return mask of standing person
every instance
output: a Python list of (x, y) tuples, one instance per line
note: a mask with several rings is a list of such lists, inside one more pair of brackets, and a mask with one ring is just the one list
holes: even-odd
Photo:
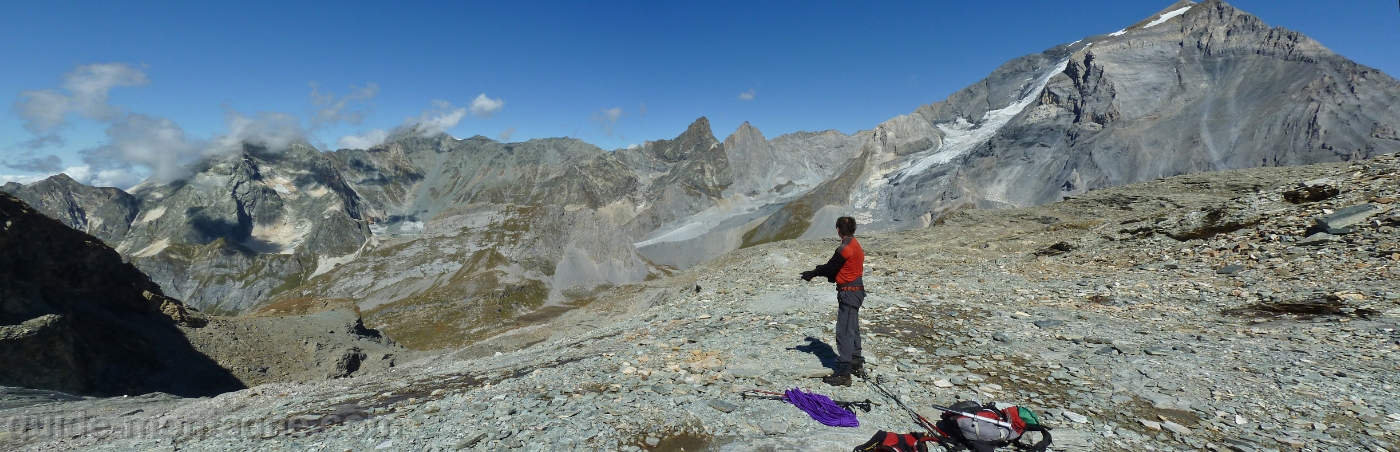
[(856, 223), (852, 217), (844, 216), (836, 220), (836, 230), (841, 242), (828, 262), (818, 266), (813, 270), (802, 272), (800, 277), (807, 282), (817, 276), (826, 277), (829, 282), (836, 282), (838, 307), (836, 338), (838, 355), (837, 362), (838, 366), (831, 376), (823, 377), (823, 382), (835, 386), (850, 386), (852, 373), (864, 377), (858, 314), (866, 294), (862, 281), (864, 253), (855, 237)]

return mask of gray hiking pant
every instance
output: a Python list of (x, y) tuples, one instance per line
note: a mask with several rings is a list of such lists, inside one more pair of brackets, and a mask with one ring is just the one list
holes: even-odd
[(836, 339), (838, 356), (837, 360), (838, 364), (845, 364), (849, 365), (854, 357), (863, 356), (862, 352), (860, 335), (859, 310), (866, 295), (865, 291), (837, 291), (838, 305), (838, 316), (836, 330)]

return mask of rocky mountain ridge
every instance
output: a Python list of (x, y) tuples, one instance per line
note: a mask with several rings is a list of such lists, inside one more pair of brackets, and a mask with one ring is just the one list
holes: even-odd
[[(755, 128), (745, 125), (729, 149), (714, 138), (704, 117), (675, 139), (650, 142), (637, 149), (607, 152), (574, 139), (551, 139), (505, 144), (479, 137), (462, 140), (407, 134), (381, 147), (324, 153), (299, 144), (283, 152), (248, 146), (241, 154), (202, 162), (188, 179), (166, 184), (142, 184), (127, 194), (111, 188), (136, 208), (115, 211), (126, 214), (125, 232), (108, 234), (106, 239), (164, 287), (202, 309), (218, 313), (237, 313), (270, 303), (305, 298), (353, 299), (379, 327), (419, 348), (459, 345), (523, 324), (514, 319), (545, 308), (546, 315), (609, 286), (636, 282), (664, 272), (633, 244), (662, 227), (692, 227), (696, 216), (757, 215), (742, 201), (755, 196), (769, 203), (799, 195), (847, 159), (821, 146), (802, 146), (802, 152), (785, 152), (795, 141), (776, 140), (770, 145)], [(113, 208), (85, 187), (74, 187), (57, 176), (29, 186), (7, 185), (6, 189), (56, 215)], [(689, 265), (739, 246), (735, 239), (710, 251), (676, 256)], [(730, 157), (746, 162), (742, 172), (730, 169)], [(74, 213), (73, 226), (89, 227)], [(771, 193), (753, 187), (770, 184)], [(841, 136), (832, 132), (808, 137)]]

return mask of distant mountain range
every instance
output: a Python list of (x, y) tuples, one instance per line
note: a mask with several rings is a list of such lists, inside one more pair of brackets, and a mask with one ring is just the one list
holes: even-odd
[(927, 227), (954, 210), (1039, 205), (1101, 188), (1187, 173), (1360, 159), (1400, 150), (1400, 81), (1346, 59), (1297, 32), (1271, 27), (1219, 0), (1179, 2), (1119, 32), (1095, 36), (1007, 62), (985, 79), (939, 101), (850, 136), (834, 131), (788, 134), (769, 139), (747, 122), (720, 142), (702, 117), (674, 139), (650, 142), (634, 149), (606, 151), (575, 139), (539, 139), (518, 143), (407, 132), (377, 147), (323, 152), (304, 144), (276, 150), (246, 145), (242, 153), (200, 161), (187, 179), (164, 184), (144, 183), (129, 191), (84, 186), (61, 174), (29, 185), (8, 184), (1, 188), (61, 222), (109, 243), (172, 296), (205, 311), (234, 314), (279, 301), (308, 297), (351, 298), (365, 311), (366, 324), (413, 348), (434, 348), (471, 342), (532, 322), (615, 285), (631, 283), (711, 259), (735, 249), (776, 240), (831, 235), (835, 217), (854, 214), (865, 232)]

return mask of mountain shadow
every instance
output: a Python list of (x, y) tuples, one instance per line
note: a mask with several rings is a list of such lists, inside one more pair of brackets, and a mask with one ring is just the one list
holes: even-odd
[(160, 287), (96, 238), (44, 216), (15, 197), (0, 192), (0, 304), (0, 384), (100, 396), (129, 395), (160, 392), (189, 397), (213, 395), (246, 387), (234, 375), (191, 346), (179, 326), (202, 327), (204, 317), (177, 300), (162, 295)]

